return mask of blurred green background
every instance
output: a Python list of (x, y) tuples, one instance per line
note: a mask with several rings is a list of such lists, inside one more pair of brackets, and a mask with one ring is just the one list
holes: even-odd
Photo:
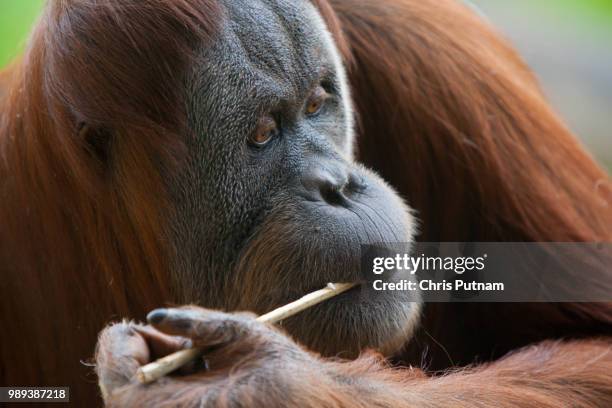
[(8, 62), (15, 56), (19, 54), (25, 43), (29, 32), (38, 15), (43, 4), (43, 0), (0, 0), (0, 68)]
[[(507, 38), (513, 42), (542, 81), (543, 87), (552, 103), (566, 120), (568, 124), (584, 141), (593, 153), (608, 169), (612, 168), (612, 0), (468, 0), (486, 18), (491, 21)], [(0, 0), (0, 67), (4, 66), (22, 50), (30, 30), (43, 4), (43, 0)]]

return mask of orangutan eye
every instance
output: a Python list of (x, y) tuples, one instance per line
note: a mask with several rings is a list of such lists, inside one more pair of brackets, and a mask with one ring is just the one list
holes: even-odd
[(278, 133), (278, 126), (276, 121), (271, 115), (266, 115), (259, 120), (257, 127), (253, 133), (249, 136), (248, 140), (251, 145), (258, 147), (263, 147), (275, 137)]
[(329, 95), (326, 91), (322, 86), (318, 86), (312, 93), (308, 99), (305, 110), (307, 115), (314, 115), (318, 113), (324, 105)]

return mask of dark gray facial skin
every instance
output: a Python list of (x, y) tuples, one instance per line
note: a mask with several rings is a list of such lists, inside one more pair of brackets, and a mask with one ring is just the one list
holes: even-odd
[[(189, 123), (196, 136), (189, 140), (189, 164), (173, 183), (174, 197), (177, 213), (174, 225), (176, 286), (184, 302), (193, 302), (211, 308), (252, 310), (263, 313), (324, 286), (328, 282), (354, 282), (360, 280), (360, 248), (362, 244), (385, 242), (411, 242), (414, 234), (414, 221), (401, 199), (376, 175), (353, 162), (353, 115), (345, 73), (336, 49), (316, 9), (308, 1), (282, 0), (224, 0), (225, 20), (215, 42), (203, 50), (188, 82)], [(376, 296), (363, 286), (286, 321), (283, 326), (300, 341), (325, 354), (344, 352), (353, 354), (366, 346), (392, 350), (408, 338), (418, 319), (419, 306), (404, 295), (387, 293)], [(277, 121), (279, 132), (264, 146), (258, 147), (249, 142), (261, 117), (268, 114)], [(330, 95), (318, 113), (311, 115), (306, 112), (307, 100), (319, 85)]]

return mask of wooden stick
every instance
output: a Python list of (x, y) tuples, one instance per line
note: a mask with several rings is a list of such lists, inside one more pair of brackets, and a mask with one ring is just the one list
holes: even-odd
[[(275, 323), (294, 315), (312, 306), (328, 299), (348, 290), (356, 285), (356, 283), (330, 283), (324, 288), (308, 294), (297, 300), (258, 317), (257, 320), (266, 323)], [(198, 348), (192, 348), (178, 351), (141, 367), (137, 371), (137, 379), (144, 384), (152, 382), (175, 370), (198, 357), (203, 351)]]

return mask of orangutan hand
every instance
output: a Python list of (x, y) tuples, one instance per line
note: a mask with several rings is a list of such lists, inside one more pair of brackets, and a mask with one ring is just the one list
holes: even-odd
[[(148, 315), (149, 325), (143, 325), (125, 321), (108, 326), (100, 335), (96, 354), (97, 372), (102, 393), (107, 406), (158, 406), (162, 405), (181, 406), (283, 406), (307, 403), (310, 388), (314, 397), (335, 381), (331, 373), (333, 366), (304, 350), (282, 332), (269, 325), (257, 322), (251, 314), (241, 313), (229, 314), (191, 306), (186, 308), (158, 309)], [(199, 347), (205, 350), (201, 360), (173, 375), (165, 377), (146, 385), (140, 384), (134, 376), (139, 367), (165, 355), (186, 347)]]

